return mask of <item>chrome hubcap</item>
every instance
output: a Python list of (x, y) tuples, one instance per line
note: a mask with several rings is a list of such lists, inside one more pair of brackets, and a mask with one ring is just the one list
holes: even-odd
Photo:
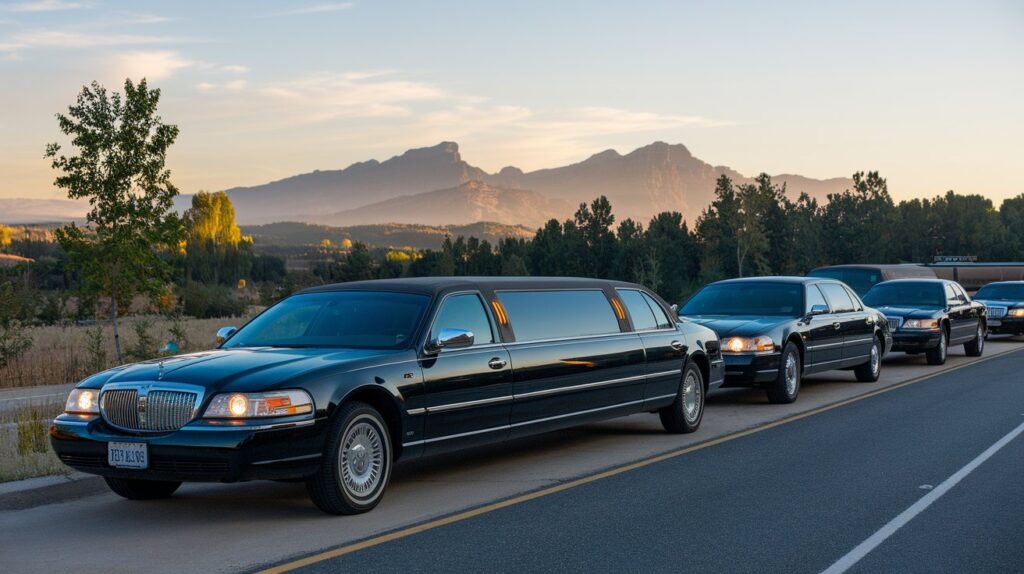
[(358, 422), (349, 427), (343, 439), (339, 464), (342, 481), (347, 491), (357, 497), (363, 497), (371, 495), (380, 482), (383, 475), (384, 461), (384, 448), (382, 438), (376, 427), (368, 422)]
[(871, 365), (872, 373), (877, 374), (879, 370), (880, 364), (880, 355), (877, 342), (875, 343), (871, 350)]
[(947, 342), (945, 334), (940, 336), (940, 356), (945, 359), (947, 352)]
[(683, 402), (684, 414), (687, 420), (691, 422), (695, 421), (700, 412), (702, 397), (702, 383), (693, 371), (689, 371), (687, 374), (683, 384)]
[(795, 354), (791, 353), (786, 356), (784, 368), (785, 369), (784, 374), (787, 393), (792, 396), (796, 391), (798, 376), (797, 360)]
[(978, 347), (979, 351), (982, 349), (985, 343), (985, 336), (983, 326), (979, 325), (977, 333)]

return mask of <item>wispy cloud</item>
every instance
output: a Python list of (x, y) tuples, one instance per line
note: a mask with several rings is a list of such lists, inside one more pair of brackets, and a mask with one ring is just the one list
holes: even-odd
[(336, 3), (323, 3), (272, 13), (267, 15), (274, 16), (304, 15), (313, 14), (318, 14), (342, 11), (350, 9), (355, 6), (355, 2), (340, 2)]
[(29, 48), (84, 48), (118, 46), (167, 44), (185, 41), (181, 39), (158, 36), (118, 34), (91, 34), (43, 29), (16, 34), (4, 41), (0, 41), (0, 51), (11, 51)]
[(37, 1), (17, 2), (8, 4), (0, 5), (0, 11), (19, 13), (33, 13), (71, 10), (83, 8), (85, 4), (74, 2), (70, 2), (59, 0), (35, 0)]
[(179, 18), (152, 14), (133, 14), (125, 17), (118, 23), (128, 25), (148, 25), (165, 23), (179, 20)]
[(114, 74), (119, 78), (128, 78), (139, 79), (144, 77), (150, 80), (162, 80), (170, 77), (180, 70), (194, 66), (197, 63), (187, 60), (174, 51), (141, 51), (122, 54), (115, 57), (113, 63)]

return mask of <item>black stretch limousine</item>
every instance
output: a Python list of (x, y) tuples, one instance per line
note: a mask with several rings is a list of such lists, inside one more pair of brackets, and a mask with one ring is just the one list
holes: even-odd
[(706, 393), (722, 384), (724, 367), (715, 333), (697, 324), (677, 321), (664, 301), (643, 287), (627, 283), (567, 278), (425, 278), (346, 283), (305, 290), (271, 307), (236, 332), (227, 332), (219, 349), (114, 368), (83, 380), (68, 398), (66, 412), (53, 422), (50, 441), (61, 460), (75, 469), (104, 476), (112, 491), (131, 499), (170, 497), (182, 481), (236, 481), (256, 479), (305, 479), (312, 501), (327, 513), (348, 514), (369, 511), (380, 501), (395, 461), (638, 412), (657, 412), (669, 432), (693, 432), (701, 423)]
[(725, 386), (762, 386), (771, 403), (790, 403), (796, 400), (803, 375), (836, 369), (852, 369), (858, 382), (875, 382), (879, 379), (882, 357), (891, 349), (893, 340), (884, 316), (863, 304), (857, 295), (841, 282), (827, 279), (796, 277), (758, 277), (720, 281), (706, 286), (687, 301), (679, 312), (681, 316), (711, 328), (720, 336), (726, 365)]

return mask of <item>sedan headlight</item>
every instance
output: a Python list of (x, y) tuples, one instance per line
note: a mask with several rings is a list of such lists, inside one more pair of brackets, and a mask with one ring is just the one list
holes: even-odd
[(65, 412), (69, 414), (99, 414), (99, 397), (100, 391), (97, 389), (76, 388), (71, 391), (66, 402)]
[(1008, 316), (1015, 317), (1024, 317), (1024, 308), (1015, 308), (1017, 309), (1012, 309), (1007, 312)]
[(204, 413), (204, 418), (229, 418), (233, 419), (288, 416), (313, 412), (313, 403), (309, 394), (301, 390), (287, 390), (261, 393), (231, 393), (219, 394), (214, 397)]
[(774, 351), (775, 347), (774, 343), (770, 337), (766, 336), (757, 336), (755, 337), (731, 337), (725, 340), (722, 348), (723, 352), (730, 353), (763, 352), (769, 352)]
[(921, 329), (938, 330), (939, 326), (938, 320), (932, 319), (906, 319), (902, 326), (907, 329)]

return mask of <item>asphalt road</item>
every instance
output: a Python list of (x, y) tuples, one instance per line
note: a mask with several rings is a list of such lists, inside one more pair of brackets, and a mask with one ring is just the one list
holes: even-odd
[(297, 484), (186, 485), (172, 500), (134, 503), (106, 494), (22, 511), (0, 512), (0, 555), (5, 573), (73, 568), (77, 572), (240, 571), (273, 565), (317, 571), (347, 571), (358, 568), (393, 571), (548, 571), (697, 570), (736, 571), (823, 571), (932, 492), (943, 495), (856, 562), (851, 571), (1020, 571), (1024, 566), (1024, 547), (1017, 538), (1024, 530), (1024, 437), (1013, 439), (947, 491), (943, 483), (1024, 421), (1024, 354), (1021, 342), (991, 341), (981, 362), (954, 353), (944, 370), (926, 366), (921, 357), (894, 356), (886, 359), (882, 382), (855, 384), (850, 373), (830, 373), (807, 381), (796, 405), (766, 405), (762, 391), (734, 390), (713, 395), (700, 432), (682, 437), (661, 432), (655, 416), (641, 415), (399, 466), (386, 499), (376, 510), (363, 516), (334, 518), (318, 513)]

